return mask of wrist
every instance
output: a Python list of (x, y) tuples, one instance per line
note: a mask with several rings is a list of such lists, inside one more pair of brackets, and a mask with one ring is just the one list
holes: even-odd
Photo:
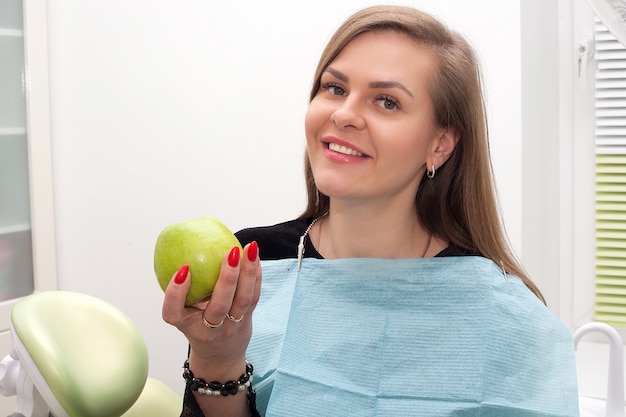
[(213, 358), (207, 359), (206, 357), (195, 354), (193, 350), (191, 350), (188, 360), (188, 367), (196, 377), (207, 380), (214, 380), (223, 381), (236, 379), (246, 371), (246, 366), (247, 362), (245, 358), (240, 358), (233, 360), (222, 358)]

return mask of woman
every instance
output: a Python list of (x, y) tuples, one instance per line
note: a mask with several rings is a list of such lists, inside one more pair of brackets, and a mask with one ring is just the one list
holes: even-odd
[(429, 15), (408, 7), (381, 6), (364, 9), (347, 19), (328, 43), (317, 68), (305, 122), (307, 149), (305, 160), (308, 205), (301, 218), (273, 226), (242, 230), (236, 235), (245, 247), (242, 255), (236, 247), (226, 256), (211, 300), (209, 304), (184, 309), (184, 300), (191, 278), (184, 265), (167, 288), (163, 309), (163, 320), (179, 328), (190, 341), (184, 416), (257, 416), (256, 408), (266, 415), (577, 415), (576, 390), (573, 349), (567, 330), (545, 308), (542, 295), (511, 252), (498, 213), (488, 147), (487, 126), (477, 59), (468, 43)]

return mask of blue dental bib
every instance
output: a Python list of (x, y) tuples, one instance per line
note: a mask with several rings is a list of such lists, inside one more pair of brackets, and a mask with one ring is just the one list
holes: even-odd
[(254, 383), (259, 411), (266, 417), (307, 416), (369, 417), (420, 416), (428, 417), (449, 416), (551, 417), (578, 416), (578, 400), (574, 350), (571, 333), (516, 276), (505, 275), (493, 262), (481, 257), (448, 257), (438, 258), (390, 260), (372, 259), (304, 260), (300, 272), (295, 259), (262, 262), (263, 280), (261, 299), (254, 313), (253, 332), (247, 355), (255, 368)]

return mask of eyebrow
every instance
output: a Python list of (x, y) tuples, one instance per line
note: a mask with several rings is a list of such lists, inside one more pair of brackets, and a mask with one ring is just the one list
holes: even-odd
[[(370, 82), (369, 85), (370, 88), (376, 88), (380, 89), (385, 88), (398, 88), (406, 92), (409, 96), (413, 98), (414, 96), (409, 89), (402, 84), (398, 82), (392, 81), (378, 81), (374, 82)], [(327, 67), (325, 71), (327, 71), (340, 80), (344, 82), (349, 82), (349, 77), (343, 73), (331, 67)]]

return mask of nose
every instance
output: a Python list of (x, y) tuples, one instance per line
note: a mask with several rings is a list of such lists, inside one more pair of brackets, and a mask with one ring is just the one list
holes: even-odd
[(348, 96), (342, 103), (331, 115), (331, 121), (340, 129), (344, 129), (353, 128), (359, 130), (365, 128), (365, 120), (363, 116), (363, 110), (358, 102), (357, 103), (356, 97)]

